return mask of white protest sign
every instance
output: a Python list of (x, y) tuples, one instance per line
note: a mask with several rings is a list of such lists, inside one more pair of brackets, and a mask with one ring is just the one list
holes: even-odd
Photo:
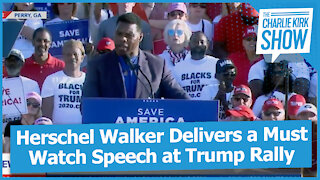
[(21, 79), (22, 78), (19, 77), (15, 78), (9, 78), (3, 79), (2, 90), (2, 113), (7, 116), (25, 114), (27, 113), (27, 107), (23, 88), (23, 84)]
[(2, 175), (5, 176), (10, 175), (10, 153), (3, 153), (2, 156)]
[(257, 45), (256, 54), (272, 54), (272, 58), (271, 62), (274, 62), (280, 54), (285, 54), (310, 53), (310, 47), (312, 26), (313, 12), (313, 8), (290, 8), (286, 9), (260, 9), (259, 14), (259, 21), (258, 30)]

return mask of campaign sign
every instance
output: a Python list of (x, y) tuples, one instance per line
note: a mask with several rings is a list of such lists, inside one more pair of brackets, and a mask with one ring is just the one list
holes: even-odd
[(151, 99), (119, 99), (97, 98), (84, 98), (82, 102), (82, 106), (83, 124), (98, 123), (158, 123), (181, 122), (215, 121), (218, 121), (218, 101), (201, 101), (179, 100), (169, 100), (161, 99), (157, 100)]
[(88, 20), (71, 20), (69, 21), (64, 21), (52, 23), (45, 24), (45, 27), (48, 28), (52, 35), (52, 43), (51, 47), (49, 51), (53, 56), (62, 58), (62, 48), (65, 41), (72, 39), (79, 40), (84, 44), (85, 44), (89, 41)]
[(52, 8), (52, 3), (36, 3), (35, 2), (34, 7), (37, 11), (47, 11), (48, 19), (53, 19), (55, 15), (54, 14)]
[(288, 8), (286, 9), (260, 9), (259, 14), (259, 21), (257, 41), (257, 54), (272, 54), (272, 62), (274, 62), (280, 54), (310, 53), (310, 49), (312, 26), (313, 12), (313, 8)]
[(311, 167), (311, 121), (300, 121), (262, 121), (206, 122), (166, 123), (109, 124), (50, 125), (44, 126), (11, 126), (10, 151), (11, 149), (11, 173), (17, 173), (67, 172), (148, 171), (171, 170), (190, 170), (268, 168), (294, 168)]
[(8, 153), (3, 153), (2, 156), (2, 175), (5, 176), (9, 175), (10, 173), (10, 154)]
[(25, 98), (22, 81), (21, 78), (17, 77), (18, 78), (7, 78), (3, 79), (2, 83), (3, 87), (2, 92), (2, 113), (7, 116), (14, 115), (26, 114), (27, 112), (27, 108)]

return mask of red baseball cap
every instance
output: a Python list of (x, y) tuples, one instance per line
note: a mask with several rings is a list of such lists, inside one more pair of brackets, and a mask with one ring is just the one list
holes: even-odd
[(301, 95), (300, 94), (296, 94), (291, 96), (288, 102), (288, 114), (293, 116), (297, 115), (299, 108), (305, 104), (306, 104), (306, 102), (305, 98)]
[(248, 86), (244, 85), (240, 85), (235, 87), (233, 92), (233, 96), (239, 94), (243, 94), (251, 98), (252, 96), (251, 90)]
[(252, 121), (256, 119), (256, 117), (253, 112), (250, 108), (244, 105), (240, 105), (232, 109), (226, 111), (226, 115), (228, 116), (241, 117), (245, 117), (249, 119), (251, 120), (249, 121)]
[(284, 109), (284, 107), (282, 103), (282, 102), (275, 98), (271, 98), (267, 100), (266, 100), (262, 108), (263, 111), (267, 111), (269, 108), (274, 107), (278, 109)]
[(115, 45), (113, 40), (107, 37), (104, 37), (106, 38), (102, 38), (98, 43), (97, 48), (98, 51), (111, 50), (111, 51), (115, 49)]
[(241, 8), (241, 12), (242, 16), (251, 17), (259, 17), (259, 15), (258, 11), (257, 11), (248, 3), (242, 3)]
[(257, 36), (257, 26), (255, 25), (253, 26), (248, 26), (243, 35), (243, 39), (244, 38), (252, 36), (254, 37)]

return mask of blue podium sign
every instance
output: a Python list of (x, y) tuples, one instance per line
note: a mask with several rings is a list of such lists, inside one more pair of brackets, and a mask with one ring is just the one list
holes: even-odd
[(83, 122), (84, 124), (97, 123), (157, 123), (180, 122), (188, 122), (211, 121), (218, 121), (218, 101), (202, 101), (180, 100), (167, 100), (161, 99), (157, 100), (149, 99), (126, 99), (92, 98), (84, 98), (82, 102), (82, 108)]
[(48, 51), (54, 56), (60, 58), (62, 57), (62, 48), (65, 41), (72, 39), (79, 40), (84, 44), (85, 44), (90, 41), (89, 40), (88, 20), (72, 20), (68, 21), (64, 21), (45, 24), (45, 27), (51, 32), (52, 36), (52, 43), (51, 47)]

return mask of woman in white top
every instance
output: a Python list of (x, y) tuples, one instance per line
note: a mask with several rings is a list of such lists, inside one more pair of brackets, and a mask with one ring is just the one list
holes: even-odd
[(164, 52), (158, 56), (162, 57), (165, 60), (167, 65), (174, 75), (175, 75), (174, 71), (175, 67), (176, 64), (184, 60), (186, 56), (189, 52), (189, 50), (187, 49), (191, 35), (191, 31), (185, 21), (178, 19), (169, 22), (166, 26), (163, 33), (165, 43), (167, 44), (167, 48), (163, 51)]
[(77, 3), (53, 3), (52, 5), (52, 9), (54, 13), (57, 17), (51, 20), (46, 22), (46, 24), (52, 23), (54, 22), (58, 22), (66, 20), (78, 20), (78, 19), (75, 15), (77, 11)]
[[(41, 19), (28, 19), (24, 21), (24, 24), (21, 31), (16, 40), (14, 44), (13, 49), (17, 49), (21, 51), (23, 54), (25, 58), (26, 58), (30, 57), (33, 53), (34, 52), (34, 48), (32, 44), (32, 36), (35, 30), (36, 29), (42, 27), (43, 27), (43, 23)], [(14, 3), (13, 11), (35, 11), (34, 7), (34, 3)]]
[(204, 33), (209, 41), (212, 42), (213, 28), (211, 22), (208, 22), (210, 21), (204, 19), (205, 14), (206, 10), (206, 3), (189, 3), (189, 12), (188, 19), (187, 23), (192, 32), (196, 32), (200, 31)]
[(65, 68), (61, 71), (59, 71), (50, 75), (46, 78), (42, 87), (41, 95), (43, 98), (43, 106), (42, 108), (44, 116), (53, 120), (53, 124), (82, 124), (82, 117), (80, 111), (80, 106), (82, 91), (83, 84), (85, 79), (85, 73), (80, 71), (80, 64), (82, 63), (85, 53), (83, 45), (81, 41), (72, 39), (64, 43), (63, 50), (63, 59), (65, 63)]

